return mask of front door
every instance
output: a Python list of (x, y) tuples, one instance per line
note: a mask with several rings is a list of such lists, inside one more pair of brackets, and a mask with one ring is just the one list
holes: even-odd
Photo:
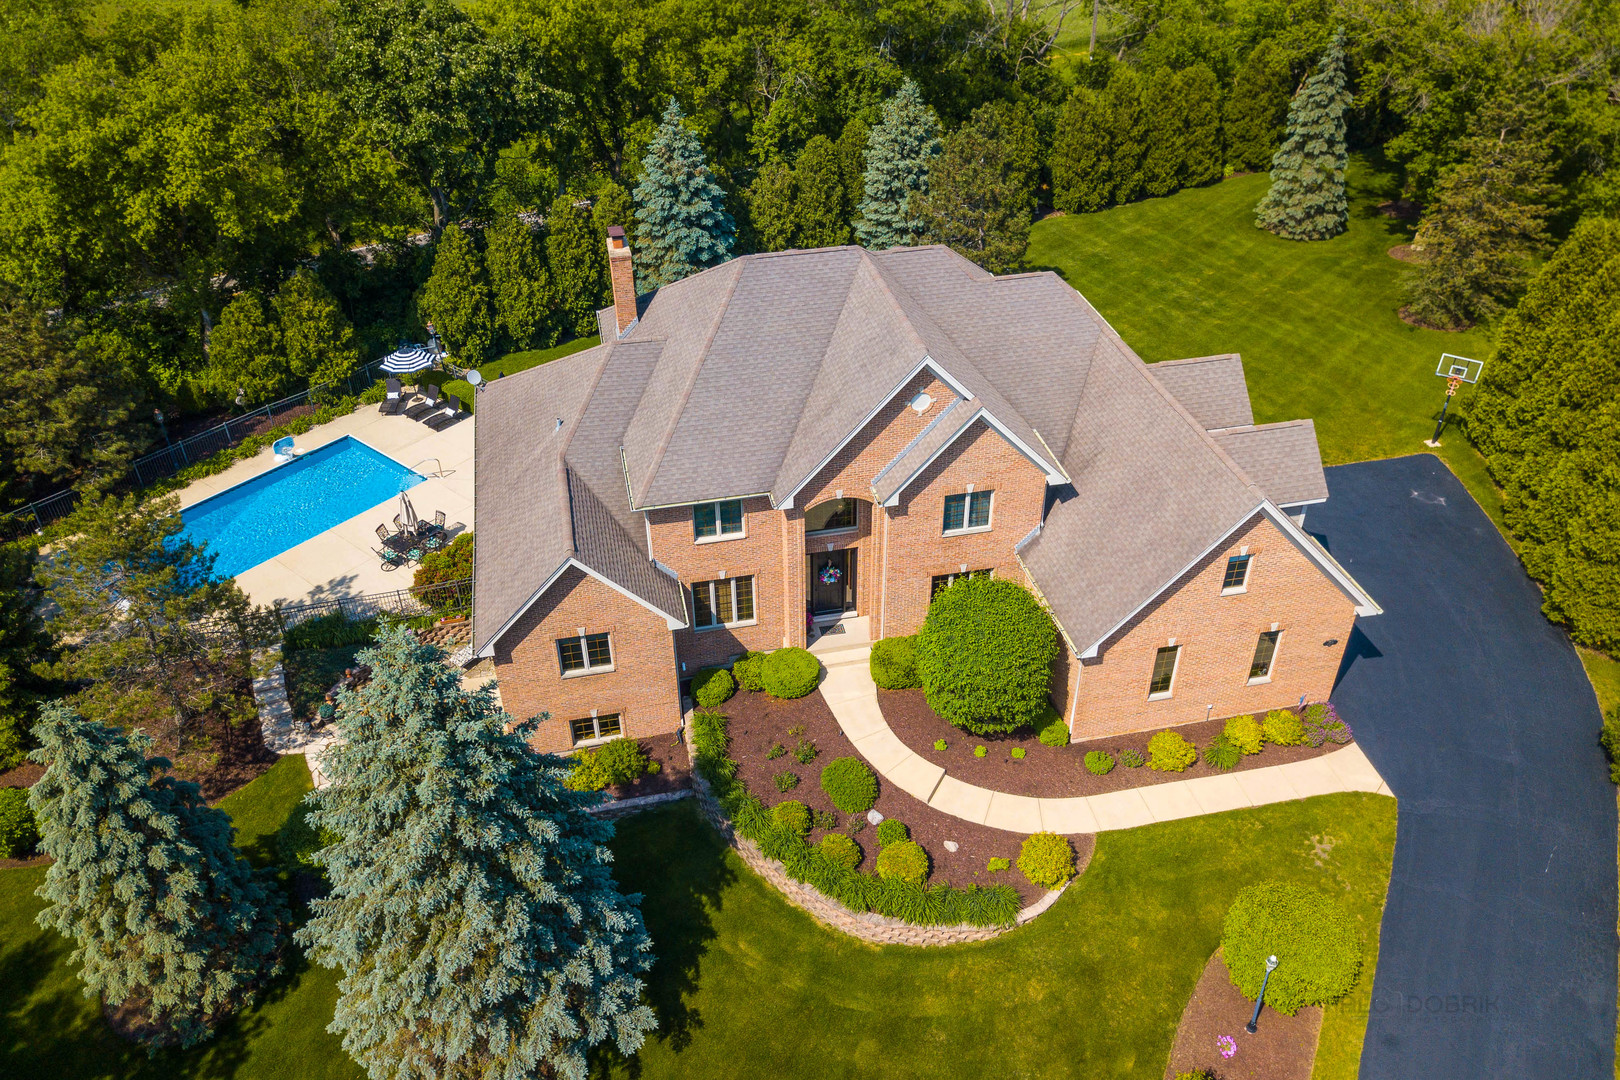
[(817, 617), (836, 615), (855, 610), (856, 551), (852, 548), (829, 552), (815, 553), (808, 555), (809, 573), (809, 595), (812, 614)]

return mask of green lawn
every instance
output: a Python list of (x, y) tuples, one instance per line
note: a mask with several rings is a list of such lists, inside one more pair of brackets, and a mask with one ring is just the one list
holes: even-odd
[[(511, 353), (477, 368), (487, 381), (492, 381), (500, 376), (512, 374), (596, 346), (600, 341), (594, 337), (580, 337), (545, 350), (531, 350)], [(443, 380), (442, 387), (445, 392), (461, 399), (471, 411), (475, 396), (472, 386), (462, 379)]]
[[(1283, 240), (1252, 225), (1252, 208), (1266, 190), (1268, 177), (1256, 174), (1092, 214), (1048, 218), (1034, 227), (1028, 257), (1033, 266), (1055, 270), (1087, 297), (1142, 357), (1149, 362), (1227, 352), (1241, 353), (1258, 423), (1312, 417), (1327, 465), (1423, 452), (1443, 400), (1444, 382), (1433, 374), (1442, 351), (1489, 360), (1495, 348), (1486, 329), (1457, 334), (1415, 329), (1397, 317), (1402, 266), (1386, 250), (1411, 238), (1407, 226), (1381, 215), (1375, 207), (1397, 194), (1396, 177), (1357, 157), (1350, 170), (1351, 216), (1347, 232), (1327, 242), (1302, 243)], [(1449, 427), (1440, 455), (1499, 524), (1501, 500), (1459, 427)], [(1469, 389), (1464, 389), (1451, 414), (1465, 420)]]

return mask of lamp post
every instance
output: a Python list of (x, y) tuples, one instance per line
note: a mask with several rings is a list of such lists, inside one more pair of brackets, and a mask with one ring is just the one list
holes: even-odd
[(153, 416), (154, 420), (165, 440), (166, 446), (171, 444), (166, 428), (164, 415), (160, 408), (155, 407), (153, 411)]
[(1245, 1029), (1248, 1033), (1253, 1034), (1257, 1032), (1257, 1022), (1263, 1002), (1267, 985), (1269, 981), (1269, 976), (1276, 968), (1279, 962), (1276, 955), (1270, 955), (1265, 962), (1265, 972), (1259, 997), (1256, 1002), (1254, 1012)]

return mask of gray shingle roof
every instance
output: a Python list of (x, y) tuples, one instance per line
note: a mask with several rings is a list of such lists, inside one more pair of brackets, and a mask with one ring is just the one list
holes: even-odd
[(1254, 419), (1241, 360), (1237, 354), (1220, 355), (1162, 362), (1152, 365), (1153, 374), (1207, 430), (1253, 425)]
[(1274, 503), (1282, 506), (1325, 500), (1328, 492), (1313, 421), (1305, 419), (1264, 425), (1233, 428), (1213, 433), (1215, 440)]

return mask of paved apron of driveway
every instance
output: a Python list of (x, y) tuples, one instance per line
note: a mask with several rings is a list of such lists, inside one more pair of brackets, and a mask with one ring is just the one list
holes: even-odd
[(1557, 1080), (1613, 1076), (1616, 1021), (1616, 802), (1595, 737), (1601, 720), (1592, 689), (1565, 634), (1541, 617), (1539, 592), (1477, 504), (1437, 458), (1424, 455), (1327, 469), (1331, 499), (1309, 509), (1306, 525), (1385, 608), (1385, 614), (1360, 621), (1333, 697), (1366, 753), (1399, 799), (1398, 836), (1360, 1072), (1362, 1080), (1502, 1077)]

